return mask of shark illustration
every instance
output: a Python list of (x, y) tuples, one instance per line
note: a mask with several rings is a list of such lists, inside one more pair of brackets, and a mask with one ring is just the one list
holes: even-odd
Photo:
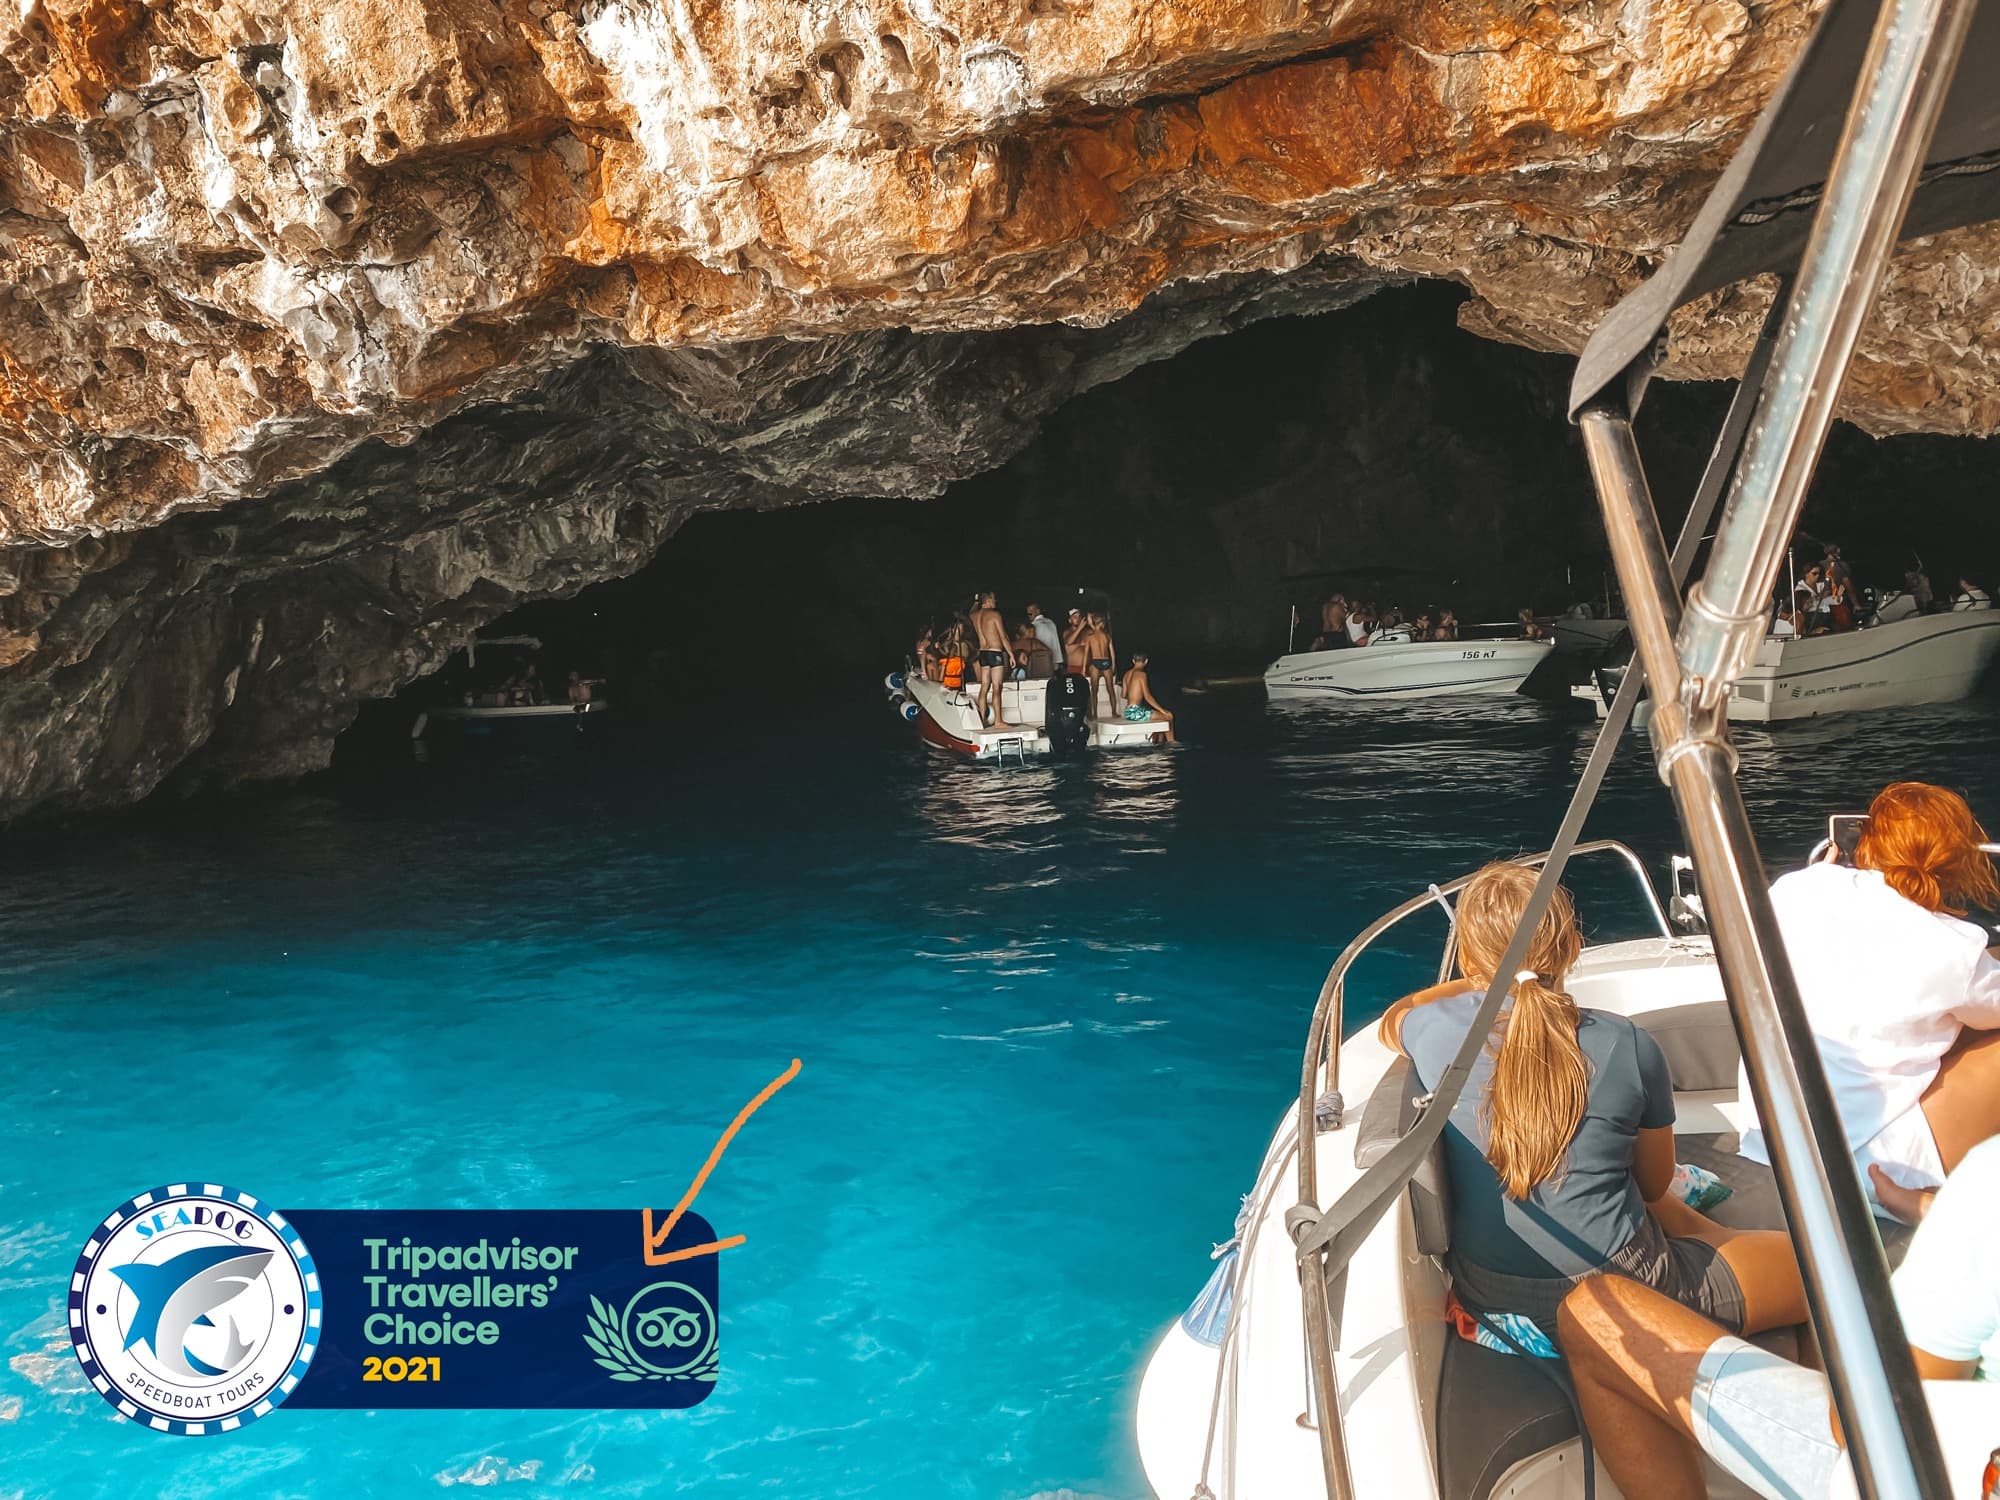
[(183, 1345), (191, 1327), (215, 1327), (210, 1314), (238, 1296), (259, 1276), (275, 1252), (224, 1245), (210, 1245), (186, 1251), (156, 1266), (137, 1262), (108, 1268), (125, 1282), (138, 1299), (138, 1307), (124, 1339), (124, 1349), (145, 1342), (166, 1369), (190, 1377), (223, 1375), (250, 1352), (232, 1321), (224, 1365), (216, 1368), (188, 1353)]

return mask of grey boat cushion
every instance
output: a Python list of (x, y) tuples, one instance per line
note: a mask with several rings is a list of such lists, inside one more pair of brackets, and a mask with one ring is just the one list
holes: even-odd
[[(1415, 1124), (1418, 1083), (1408, 1058), (1399, 1058), (1387, 1070), (1367, 1101), (1355, 1145), (1355, 1165), (1364, 1170), (1375, 1163)], [(1415, 1243), (1420, 1254), (1441, 1257), (1449, 1249), (1450, 1235), (1442, 1143), (1435, 1143), (1409, 1184)]]
[(1725, 1002), (1719, 999), (1646, 1014), (1643, 1028), (1656, 1040), (1665, 1056), (1674, 1088), (1681, 1092), (1702, 1092), (1735, 1088), (1740, 1055), (1735, 1031)]

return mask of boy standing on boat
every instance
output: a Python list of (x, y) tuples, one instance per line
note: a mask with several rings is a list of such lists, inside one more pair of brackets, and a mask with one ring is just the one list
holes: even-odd
[[(1012, 657), (1006, 629), (992, 591), (980, 594), (979, 604), (970, 617), (977, 644), (976, 673), (978, 685), (977, 708), (982, 723), (996, 729), (1013, 727), (1002, 716), (1003, 685)], [(988, 719), (989, 691), (992, 703), (992, 719)]]
[(1065, 669), (1069, 672), (1080, 675), (1085, 674), (1087, 662), (1087, 649), (1084, 643), (1084, 637), (1089, 628), (1089, 623), (1079, 608), (1073, 607), (1068, 612), (1068, 623), (1063, 635)]
[(1105, 615), (1093, 610), (1087, 617), (1088, 623), (1082, 638), (1089, 679), (1091, 712), (1095, 717), (1098, 688), (1101, 682), (1110, 705), (1111, 717), (1116, 717), (1119, 711), (1115, 673), (1115, 648)]

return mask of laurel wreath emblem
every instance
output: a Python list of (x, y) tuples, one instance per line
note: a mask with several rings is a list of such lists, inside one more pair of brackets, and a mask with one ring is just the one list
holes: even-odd
[[(676, 1379), (715, 1382), (719, 1364), (713, 1312), (704, 1296), (678, 1282), (659, 1282), (640, 1290), (628, 1303), (621, 1314), (592, 1294), (584, 1341), (613, 1381), (630, 1382)], [(639, 1308), (642, 1301), (655, 1294), (677, 1295), (692, 1302), (693, 1307)], [(672, 1365), (659, 1365), (640, 1352), (642, 1348), (682, 1350)]]

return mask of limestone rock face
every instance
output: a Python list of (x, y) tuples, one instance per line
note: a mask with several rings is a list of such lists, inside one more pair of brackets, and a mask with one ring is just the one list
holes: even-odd
[[(1460, 281), (1472, 330), (1546, 349), (1571, 349), (1672, 240), (1811, 24), (1804, 0), (1563, 0), (584, 0), (27, 0), (0, 16), (0, 815), (140, 796), (199, 749), (204, 777), (282, 774), (318, 763), (359, 700), (391, 691), (507, 606), (635, 568), (693, 510), (851, 493), (923, 495), (1008, 457), (1064, 397), (1245, 319), (1332, 306), (1413, 275)], [(1846, 414), (1873, 430), (1993, 431), (2000, 238), (1981, 228), (1916, 246), (1899, 266), (1849, 384)], [(1684, 316), (1668, 374), (1728, 374), (1769, 294), (1746, 287)]]

